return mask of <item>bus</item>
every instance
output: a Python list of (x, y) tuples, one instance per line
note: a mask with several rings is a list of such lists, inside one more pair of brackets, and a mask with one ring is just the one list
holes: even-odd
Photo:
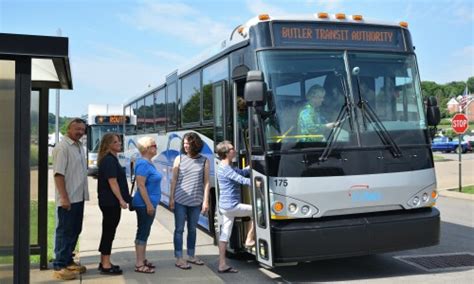
[[(223, 140), (231, 141), (238, 153), (233, 165), (240, 167), (251, 166), (252, 186), (243, 189), (242, 202), (252, 204), (256, 230), (256, 247), (252, 250), (244, 248), (246, 218), (237, 218), (228, 247), (230, 253), (248, 252), (255, 255), (258, 262), (265, 267), (324, 259), (374, 254), (437, 245), (440, 237), (440, 212), (434, 207), (438, 196), (430, 142), (440, 118), (439, 109), (435, 98), (423, 99), (416, 57), (407, 22), (389, 23), (367, 20), (360, 15), (318, 13), (297, 18), (279, 18), (262, 14), (239, 26), (215, 48), (195, 62), (171, 73), (155, 88), (127, 102), (124, 108), (125, 115), (137, 115), (137, 129), (125, 134), (125, 156), (137, 156), (136, 140), (145, 135), (155, 137), (159, 152), (152, 160), (162, 175), (162, 203), (167, 206), (174, 158), (179, 155), (183, 134), (190, 131), (198, 133), (205, 143), (202, 153), (212, 161), (210, 173), (213, 179), (209, 214), (200, 218), (199, 225), (217, 239), (222, 219), (218, 210), (219, 190), (215, 175), (219, 160), (214, 147)], [(324, 99), (317, 109), (321, 127), (311, 132), (301, 132), (301, 110), (308, 107), (307, 91), (317, 85), (324, 90)]]
[[(123, 141), (124, 128), (134, 128), (136, 123), (136, 118), (129, 116), (123, 116), (123, 105), (112, 105), (106, 104), (102, 105), (94, 104), (90, 104), (88, 107), (88, 114), (87, 121), (88, 125), (87, 130), (87, 141), (86, 146), (87, 154), (88, 176), (97, 177), (98, 171), (97, 158), (101, 139), (104, 134), (111, 132), (118, 133)], [(118, 154), (119, 160), (122, 166), (126, 167), (125, 157), (122, 151)]]

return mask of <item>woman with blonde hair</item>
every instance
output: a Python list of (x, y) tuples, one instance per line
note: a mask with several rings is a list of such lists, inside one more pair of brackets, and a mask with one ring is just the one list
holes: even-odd
[(112, 264), (110, 259), (112, 244), (121, 216), (121, 209), (126, 209), (128, 204), (131, 200), (129, 193), (125, 172), (119, 162), (117, 155), (121, 150), (122, 146), (121, 140), (118, 134), (114, 133), (107, 133), (102, 137), (98, 154), (98, 196), (99, 206), (103, 216), (102, 227), (102, 234), (99, 249), (101, 257), (99, 268), (101, 274), (122, 274), (120, 267)]
[(151, 159), (157, 154), (157, 145), (153, 138), (147, 136), (139, 139), (136, 143), (141, 154), (141, 158), (137, 159), (135, 166), (135, 175), (138, 189), (133, 198), (132, 203), (135, 208), (137, 216), (137, 231), (135, 240), (136, 260), (135, 272), (144, 273), (154, 273), (155, 266), (146, 259), (146, 245), (155, 216), (156, 212), (156, 208), (160, 201), (161, 195), (161, 183), (162, 175), (158, 172)]

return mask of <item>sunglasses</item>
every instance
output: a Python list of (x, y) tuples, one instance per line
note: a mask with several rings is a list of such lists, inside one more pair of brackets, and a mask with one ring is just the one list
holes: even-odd
[(151, 148), (157, 148), (157, 145), (155, 144), (153, 145), (148, 146)]

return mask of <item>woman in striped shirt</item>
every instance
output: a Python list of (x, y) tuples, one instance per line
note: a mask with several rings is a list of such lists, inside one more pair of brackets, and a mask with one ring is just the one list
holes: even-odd
[[(174, 253), (177, 260), (175, 266), (182, 269), (190, 269), (191, 267), (187, 262), (199, 265), (204, 265), (203, 261), (195, 257), (196, 229), (200, 213), (204, 213), (208, 211), (209, 194), (210, 187), (209, 182), (209, 163), (208, 159), (200, 154), (203, 144), (201, 139), (196, 133), (190, 132), (185, 134), (183, 138), (182, 149), (183, 155), (176, 157), (173, 167), (173, 177), (171, 182), (169, 207), (174, 210), (175, 216), (174, 247)], [(187, 219), (187, 260), (183, 258), (183, 250), (182, 252), (184, 226)]]

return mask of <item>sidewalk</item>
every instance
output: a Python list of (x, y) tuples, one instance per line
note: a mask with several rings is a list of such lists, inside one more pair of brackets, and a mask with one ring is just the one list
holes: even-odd
[[(89, 178), (90, 201), (86, 202), (83, 229), (80, 238), (80, 251), (78, 257), (80, 262), (87, 267), (88, 271), (79, 278), (66, 283), (111, 283), (115, 284), (130, 283), (221, 283), (225, 282), (216, 273), (218, 253), (217, 247), (213, 245), (213, 239), (198, 229), (196, 254), (207, 264), (203, 266), (193, 265), (191, 270), (184, 271), (174, 267), (175, 259), (173, 253), (173, 240), (174, 218), (171, 212), (159, 206), (156, 219), (153, 224), (147, 247), (147, 258), (157, 266), (155, 274), (134, 273), (135, 259), (134, 241), (136, 230), (136, 214), (128, 210), (123, 210), (121, 219), (113, 245), (112, 256), (113, 264), (120, 265), (124, 272), (121, 276), (106, 276), (99, 274), (97, 269), (99, 261), (99, 252), (97, 251), (101, 235), (101, 229), (102, 215), (97, 203), (96, 180)], [(42, 271), (32, 267), (30, 278), (32, 283), (61, 283), (61, 281), (53, 281), (52, 274), (52, 266), (50, 263), (50, 270)]]
[[(437, 188), (440, 196), (450, 197), (469, 200), (474, 200), (474, 195), (470, 194), (462, 193), (455, 191), (448, 191), (451, 189), (457, 189), (459, 186), (459, 162), (455, 160), (450, 161), (441, 161), (435, 163), (435, 167), (437, 179)], [(465, 186), (470, 185), (474, 185), (474, 160), (464, 160), (462, 163), (462, 185)]]

